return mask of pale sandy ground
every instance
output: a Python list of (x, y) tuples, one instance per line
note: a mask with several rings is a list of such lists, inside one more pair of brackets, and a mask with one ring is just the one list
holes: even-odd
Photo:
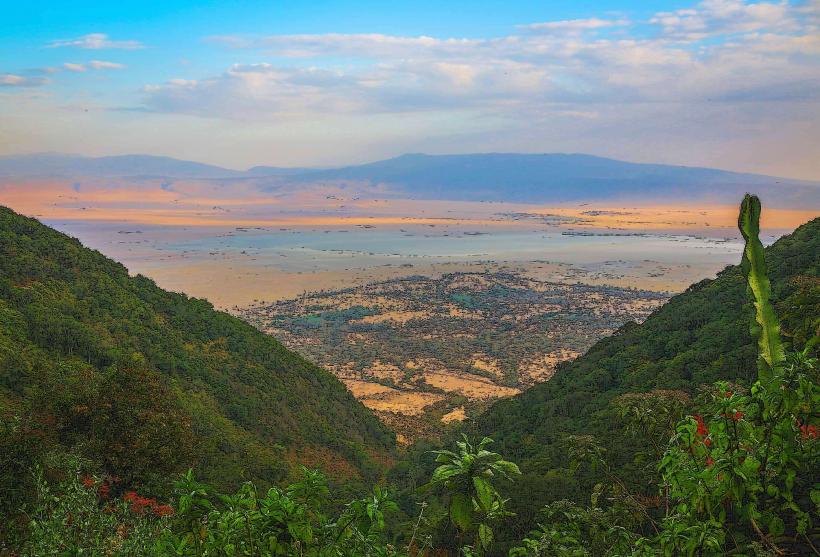
[(381, 397), (366, 397), (360, 399), (363, 404), (372, 410), (379, 412), (387, 412), (409, 416), (418, 416), (422, 415), (427, 407), (443, 399), (443, 395), (432, 393), (415, 392), (405, 391), (397, 391), (397, 393)]
[(448, 413), (441, 417), (441, 421), (445, 423), (449, 423), (455, 421), (463, 421), (466, 419), (465, 408), (461, 406), (454, 409)]
[(518, 367), (519, 377), (521, 382), (526, 385), (531, 385), (549, 380), (555, 372), (555, 366), (562, 361), (571, 360), (580, 355), (579, 353), (568, 349), (562, 349), (557, 351), (546, 354), (537, 354), (532, 356), (528, 359), (519, 362)]
[(503, 375), (498, 362), (497, 359), (487, 357), (482, 354), (476, 354), (471, 364), (474, 368), (491, 374), (496, 378), (501, 379)]
[[(442, 394), (419, 391), (416, 383), (408, 384), (404, 383), (404, 372), (394, 365), (381, 363), (377, 359), (362, 375), (379, 379), (390, 379), (398, 388), (391, 387), (360, 378), (362, 374), (355, 371), (353, 361), (344, 366), (327, 366), (343, 382), (357, 399), (384, 418), (385, 413), (408, 417), (416, 417), (425, 414), (428, 407), (446, 398)], [(405, 367), (417, 371), (413, 379), (446, 392), (462, 395), (473, 401), (484, 401), (511, 396), (521, 391), (517, 389), (498, 385), (483, 377), (461, 374), (448, 370), (439, 360), (429, 358), (406, 362)], [(467, 418), (463, 405), (444, 415), (441, 420), (446, 423)], [(500, 372), (487, 357), (475, 359), (474, 366)], [(548, 365), (553, 365), (560, 357), (550, 360), (552, 356), (548, 355), (541, 359)]]
[(489, 381), (473, 376), (465, 376), (450, 372), (438, 371), (420, 373), (426, 383), (442, 390), (461, 394), (473, 400), (485, 400), (510, 396), (520, 393), (519, 389), (501, 386)]
[[(516, 395), (522, 388), (551, 379), (557, 363), (578, 357), (579, 352), (566, 347), (526, 353), (516, 365), (520, 384), (511, 385), (499, 359), (481, 351), (473, 352), (467, 361), (448, 365), (437, 358), (420, 353), (400, 365), (374, 360), (362, 369), (352, 360), (340, 364), (326, 346), (318, 360), (344, 382), (355, 396), (370, 408), (376, 410), (381, 418), (409, 438), (418, 432), (418, 422), (408, 418), (432, 413), (443, 419), (440, 412), (447, 411), (445, 423), (466, 418), (475, 408), (495, 399)], [(377, 307), (381, 313), (350, 320), (351, 325), (378, 323), (389, 323), (396, 336), (415, 334), (403, 331), (405, 325), (412, 319), (428, 320), (455, 307), (433, 307), (419, 302), (415, 296), (432, 287), (432, 281), (403, 283), (394, 282), (373, 284), (363, 288), (313, 294), (289, 303), (288, 315), (300, 315), (330, 309), (341, 311), (357, 307)], [(639, 297), (613, 300), (601, 291), (561, 287), (556, 284), (522, 279), (519, 273), (510, 285), (520, 285), (518, 280), (524, 280), (534, 289), (549, 292), (562, 288), (575, 297), (577, 303), (588, 306), (595, 311), (633, 316), (639, 311), (644, 315), (659, 305), (661, 299)], [(445, 288), (472, 291), (486, 290), (497, 286), (498, 275), (490, 275), (483, 272), (448, 276)], [(293, 349), (300, 350), (320, 341), (310, 335), (296, 336), (286, 328), (269, 325), (262, 328)], [(560, 305), (533, 303), (526, 305), (532, 312), (518, 308), (504, 317), (518, 322), (522, 315), (537, 315), (564, 307)], [(256, 323), (266, 323), (268, 318), (277, 314), (274, 307), (263, 305), (257, 310), (249, 308), (246, 313)], [(370, 344), (379, 341), (364, 331), (346, 334), (346, 342), (352, 345)], [(470, 403), (440, 404), (444, 399), (453, 400), (454, 396), (465, 397)], [(463, 311), (463, 318), (486, 318), (480, 311)], [(544, 333), (561, 347), (558, 330)], [(432, 392), (446, 396), (408, 396), (408, 393), (428, 393)], [(464, 413), (451, 413), (455, 406), (464, 406)], [(423, 338), (437, 338), (435, 333), (429, 333)], [(454, 337), (463, 335), (449, 331), (448, 335)], [(471, 370), (465, 369), (462, 363), (467, 363)], [(567, 270), (558, 265), (557, 270)]]
[[(388, 424), (392, 421), (423, 416), (431, 405), (441, 401), (445, 398), (442, 394), (416, 391), (417, 385), (403, 383), (404, 372), (396, 366), (376, 361), (365, 372), (365, 376), (392, 380), (399, 388), (395, 388), (359, 378), (359, 373), (355, 371), (353, 362), (341, 367), (329, 367), (342, 381), (356, 398), (376, 413)], [(519, 394), (520, 389), (502, 386), (482, 377), (447, 370), (440, 362), (434, 359), (422, 359), (405, 363), (406, 368), (418, 371), (413, 378), (445, 392), (462, 395), (473, 401), (487, 401)], [(552, 353), (536, 355), (520, 365), (523, 383), (529, 385), (549, 380), (557, 363), (579, 355), (571, 350), (561, 350)], [(500, 377), (500, 371), (495, 360), (479, 353), (472, 363), (473, 367)], [(467, 416), (464, 405), (453, 409), (440, 417), (443, 423), (466, 420)]]

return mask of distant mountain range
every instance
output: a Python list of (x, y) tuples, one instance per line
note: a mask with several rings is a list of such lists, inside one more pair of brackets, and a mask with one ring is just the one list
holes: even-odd
[(245, 176), (244, 172), (226, 169), (216, 166), (166, 157), (147, 155), (125, 155), (94, 158), (52, 153), (40, 153), (27, 155), (0, 157), (0, 177), (77, 177), (81, 176), (106, 177), (122, 177), (153, 176), (179, 178), (228, 178)]
[(681, 199), (706, 198), (733, 203), (747, 191), (754, 191), (764, 195), (776, 192), (782, 199), (795, 202), (812, 199), (820, 208), (820, 183), (794, 180), (704, 168), (650, 164), (639, 164), (581, 154), (517, 154), (431, 155), (411, 154), (369, 164), (326, 170), (298, 176), (301, 180), (357, 180), (389, 184), (405, 195), (416, 198), (437, 199), (536, 202), (552, 202), (613, 199)]
[(640, 164), (581, 154), (490, 154), (446, 155), (411, 154), (367, 164), (329, 169), (255, 167), (243, 172), (200, 163), (146, 155), (129, 155), (93, 158), (56, 154), (40, 154), (0, 157), (0, 177), (147, 177), (220, 180), (255, 179), (264, 189), (266, 178), (279, 183), (353, 182), (384, 185), (388, 196), (431, 199), (540, 203), (590, 200), (659, 201), (695, 200), (733, 203), (747, 191), (754, 191), (771, 204), (782, 206), (820, 207), (820, 182), (805, 181), (705, 168), (654, 164)]

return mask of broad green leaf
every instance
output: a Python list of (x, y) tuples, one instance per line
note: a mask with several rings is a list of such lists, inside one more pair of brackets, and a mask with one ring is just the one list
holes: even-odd
[(452, 496), (450, 504), (450, 517), (453, 523), (462, 531), (467, 531), (472, 527), (473, 513), (473, 506), (471, 498), (466, 495), (461, 493), (457, 493)]
[(489, 482), (480, 477), (474, 477), (473, 482), (476, 492), (476, 499), (482, 511), (486, 513), (491, 508), (495, 495), (495, 491)]
[(515, 463), (508, 461), (501, 460), (501, 461), (495, 463), (494, 467), (499, 470), (504, 474), (508, 476), (517, 475), (521, 475), (520, 469)]
[(445, 464), (436, 468), (433, 473), (431, 479), (431, 483), (440, 483), (452, 477), (461, 473), (463, 471), (458, 466), (450, 464)]
[(780, 517), (775, 515), (769, 522), (768, 526), (770, 535), (776, 537), (781, 535), (784, 533), (785, 529), (784, 521)]
[(480, 524), (478, 530), (479, 540), (481, 545), (485, 550), (488, 549), (493, 539), (493, 533), (491, 528), (485, 524)]

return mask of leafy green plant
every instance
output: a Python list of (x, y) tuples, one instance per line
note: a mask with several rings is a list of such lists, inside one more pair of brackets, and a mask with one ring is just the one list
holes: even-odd
[(494, 482), (502, 479), (511, 480), (521, 472), (515, 463), (504, 460), (500, 454), (486, 450), (493, 441), (485, 436), (477, 446), (472, 445), (465, 435), (462, 440), (456, 443), (459, 452), (444, 450), (434, 451), (436, 455), (436, 462), (441, 463), (432, 474), (431, 485), (445, 487), (449, 494), (449, 517), (459, 532), (459, 546), (463, 543), (465, 534), (475, 533), (473, 549), (477, 554), (484, 554), (494, 539), (491, 525), (500, 518), (512, 515), (505, 508), (506, 500), (502, 498)]
[(666, 519), (659, 541), (667, 554), (715, 554), (724, 551), (749, 551), (755, 543), (776, 554), (785, 554), (784, 546), (815, 550), (816, 532), (813, 519), (820, 503), (820, 485), (815, 483), (820, 454), (816, 421), (820, 401), (815, 360), (804, 353), (785, 354), (779, 335), (779, 323), (769, 300), (770, 292), (762, 246), (757, 236), (759, 231), (760, 203), (756, 197), (747, 195), (741, 206), (739, 227), (746, 241), (743, 264), (755, 305), (759, 352), (759, 378), (746, 393), (724, 382), (716, 383), (702, 403), (702, 412), (681, 422), (660, 467), (675, 505)]
[(193, 548), (200, 555), (203, 551), (204, 541), (207, 537), (206, 525), (208, 514), (215, 509), (214, 504), (210, 501), (211, 493), (209, 487), (202, 483), (196, 481), (192, 470), (189, 470), (175, 485), (178, 498), (177, 515), (175, 519), (175, 531), (180, 533), (172, 539), (166, 538), (164, 542), (165, 547), (173, 554), (182, 555), (187, 548)]
[[(113, 555), (146, 556), (155, 554), (157, 540), (168, 525), (173, 511), (171, 507), (137, 495), (118, 497), (114, 495), (116, 478), (91, 476), (86, 471), (91, 464), (75, 454), (62, 455), (50, 455), (46, 460), (49, 470), (35, 469), (36, 502), (27, 513), (30, 518), (28, 535), (20, 553), (24, 555)], [(59, 478), (49, 483), (46, 473)]]
[(235, 494), (219, 495), (195, 480), (191, 471), (177, 485), (179, 497), (178, 511), (171, 529), (165, 531), (158, 545), (164, 555), (191, 556), (233, 555), (341, 557), (398, 556), (399, 552), (384, 541), (385, 515), (397, 509), (387, 490), (376, 487), (370, 496), (352, 501), (346, 506), (338, 517), (332, 519), (325, 511), (330, 493), (324, 475), (314, 470), (303, 469), (303, 480), (283, 488), (275, 487), (260, 495), (252, 483), (245, 483)]
[(567, 500), (559, 500), (545, 507), (542, 511), (538, 529), (534, 530), (520, 545), (510, 550), (509, 557), (589, 557), (603, 555), (623, 555), (631, 553), (631, 547), (638, 535), (623, 526), (623, 509), (616, 506), (603, 507), (599, 506), (599, 501), (603, 496), (603, 486), (599, 484), (592, 495), (590, 506), (582, 506)]

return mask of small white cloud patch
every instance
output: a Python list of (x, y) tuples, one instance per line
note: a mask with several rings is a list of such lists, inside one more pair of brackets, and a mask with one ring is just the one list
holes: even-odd
[(106, 49), (119, 49), (132, 50), (144, 48), (144, 45), (138, 41), (132, 40), (111, 40), (108, 35), (103, 33), (92, 33), (73, 39), (55, 40), (46, 45), (49, 48), (53, 48), (72, 47), (76, 48), (97, 50)]

